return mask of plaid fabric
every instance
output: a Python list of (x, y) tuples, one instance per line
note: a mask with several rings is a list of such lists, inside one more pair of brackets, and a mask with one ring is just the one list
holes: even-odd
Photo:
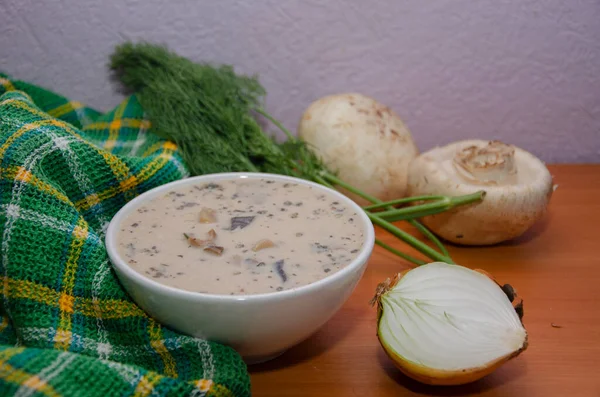
[(0, 305), (0, 395), (44, 396), (181, 396), (248, 396), (250, 392), (249, 378), (244, 364), (236, 352), (225, 346), (178, 334), (156, 322), (135, 305), (121, 287), (110, 266), (103, 243), (104, 233), (111, 218), (125, 203), (148, 189), (186, 176), (187, 172), (174, 144), (160, 139), (152, 133), (151, 125), (135, 97), (128, 98), (113, 111), (104, 114), (37, 87), (0, 75), (0, 273), (3, 281)]

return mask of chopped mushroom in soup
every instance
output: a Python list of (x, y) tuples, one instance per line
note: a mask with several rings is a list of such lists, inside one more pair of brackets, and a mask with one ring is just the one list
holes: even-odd
[(256, 294), (286, 290), (312, 283), (342, 269), (356, 257), (363, 244), (363, 232), (356, 212), (339, 201), (337, 197), (305, 185), (261, 178), (236, 178), (217, 182), (178, 187), (138, 207), (121, 223), (118, 252), (134, 270), (160, 283), (185, 290), (215, 294)]

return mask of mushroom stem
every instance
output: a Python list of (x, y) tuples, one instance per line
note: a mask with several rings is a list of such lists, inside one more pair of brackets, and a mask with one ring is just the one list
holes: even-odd
[(513, 181), (517, 171), (515, 163), (515, 148), (500, 141), (491, 141), (485, 146), (473, 145), (458, 151), (453, 160), (457, 172), (465, 178), (473, 182), (481, 184), (501, 184)]
[(480, 202), (486, 194), (483, 190), (472, 194), (455, 197), (444, 196), (442, 199), (432, 202), (398, 209), (389, 210), (377, 213), (377, 215), (387, 221), (392, 222), (403, 220), (408, 220), (416, 218), (420, 218), (425, 216), (432, 215), (452, 209), (459, 206)]

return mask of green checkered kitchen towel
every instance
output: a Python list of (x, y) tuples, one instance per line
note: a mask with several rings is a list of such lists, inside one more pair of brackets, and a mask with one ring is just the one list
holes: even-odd
[(122, 288), (112, 270), (103, 243), (104, 232), (111, 218), (125, 203), (148, 189), (186, 176), (187, 172), (174, 144), (156, 137), (135, 96), (129, 97), (112, 112), (103, 114), (41, 88), (0, 75), (0, 272), (2, 279), (0, 309), (0, 395), (37, 396), (250, 396), (250, 381), (245, 365), (235, 351), (222, 345), (182, 335), (160, 325), (135, 305)]

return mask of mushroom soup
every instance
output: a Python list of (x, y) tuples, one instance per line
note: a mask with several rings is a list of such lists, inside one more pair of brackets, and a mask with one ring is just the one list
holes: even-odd
[(285, 290), (312, 283), (338, 271), (355, 259), (363, 244), (363, 227), (355, 210), (339, 201), (337, 197), (310, 186), (265, 178), (236, 178), (216, 182), (177, 187), (139, 206), (120, 225), (118, 251), (126, 262), (136, 271), (160, 283), (181, 289), (197, 292), (232, 295), (265, 293)]

